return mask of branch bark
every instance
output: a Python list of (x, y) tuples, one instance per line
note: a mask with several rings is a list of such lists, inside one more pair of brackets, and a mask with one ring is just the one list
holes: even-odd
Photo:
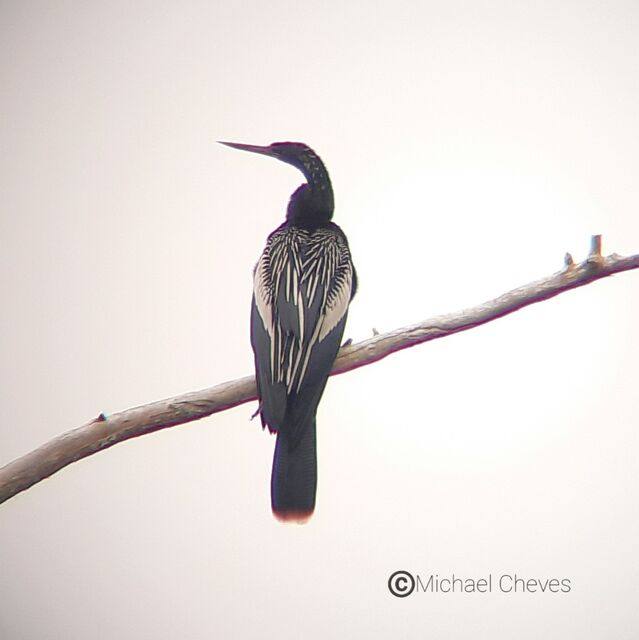
[[(190, 422), (256, 399), (255, 377), (248, 376), (206, 389), (180, 395), (106, 416), (102, 414), (89, 422), (53, 439), (31, 452), (9, 463), (0, 469), (0, 504), (46, 478), (69, 464), (123, 441), (162, 429)], [(570, 254), (566, 254), (564, 268), (555, 274), (512, 290), (478, 306), (453, 313), (435, 317), (417, 324), (374, 336), (357, 344), (347, 344), (340, 350), (331, 375), (339, 374), (377, 361), (397, 351), (475, 327), (509, 314), (522, 308), (614, 274), (639, 268), (639, 254), (623, 257), (615, 254), (605, 257), (601, 256), (601, 236), (593, 236), (590, 253), (584, 262), (575, 265)]]

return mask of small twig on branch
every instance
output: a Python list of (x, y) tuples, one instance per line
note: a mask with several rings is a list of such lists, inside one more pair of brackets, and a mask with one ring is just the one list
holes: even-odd
[[(0, 469), (0, 503), (46, 478), (67, 465), (125, 440), (169, 427), (190, 422), (256, 399), (255, 377), (249, 376), (203, 390), (188, 393), (127, 410), (108, 416), (101, 414), (90, 422), (57, 437)], [(601, 236), (593, 236), (590, 253), (584, 262), (575, 264), (570, 254), (566, 254), (563, 269), (551, 276), (517, 288), (481, 305), (454, 313), (439, 316), (411, 326), (382, 334), (375, 332), (372, 338), (359, 343), (342, 346), (331, 374), (338, 374), (372, 363), (400, 350), (475, 327), (511, 313), (519, 309), (616, 273), (639, 268), (639, 254), (627, 257), (615, 254), (605, 257), (601, 256)]]

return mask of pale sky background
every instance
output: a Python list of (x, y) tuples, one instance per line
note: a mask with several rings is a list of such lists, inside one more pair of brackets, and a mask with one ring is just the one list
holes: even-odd
[[(583, 260), (593, 233), (603, 233), (604, 252), (639, 253), (639, 3), (630, 2), (160, 2), (0, 1), (0, 465), (94, 417), (246, 375), (253, 371), (248, 329), (252, 269), (268, 233), (282, 222), (288, 197), (302, 176), (282, 163), (216, 146), (216, 139), (262, 144), (297, 139), (313, 146), (328, 165), (336, 195), (335, 221), (347, 232), (361, 281), (345, 333), (355, 340), (475, 304), (561, 268), (565, 251)], [(72, 465), (0, 507), (0, 639), (5, 640), (277, 638), (636, 638), (639, 573), (639, 394), (637, 390), (639, 273), (630, 272), (579, 289), (481, 328), (412, 349), (330, 381), (318, 414), (319, 482), (316, 515), (306, 527), (280, 525), (270, 514), (269, 479), (274, 439), (249, 420), (254, 404), (125, 443)], [(570, 594), (417, 594), (397, 600), (387, 590), (388, 575), (400, 568), (418, 574), (570, 579)]]

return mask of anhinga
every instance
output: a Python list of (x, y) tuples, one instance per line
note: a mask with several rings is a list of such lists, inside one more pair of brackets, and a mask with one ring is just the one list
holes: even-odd
[(306, 180), (290, 197), (285, 222), (269, 235), (254, 272), (254, 291), (251, 316), (251, 341), (255, 357), (255, 367), (262, 425), (277, 433), (271, 480), (271, 501), (273, 514), (282, 521), (306, 521), (314, 511), (317, 480), (316, 436), (316, 410), (341, 343), (349, 304), (356, 291), (356, 275), (345, 234), (332, 220), (334, 205), (333, 191), (327, 170), (319, 157), (305, 143), (277, 142), (267, 146), (260, 146), (223, 142), (226, 146), (270, 156), (292, 165), (302, 172)]

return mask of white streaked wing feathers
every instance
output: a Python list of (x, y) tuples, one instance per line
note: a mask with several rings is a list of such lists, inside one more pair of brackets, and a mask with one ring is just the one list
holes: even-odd
[(339, 322), (344, 316), (348, 308), (350, 302), (352, 287), (352, 271), (350, 268), (347, 274), (337, 282), (333, 292), (333, 298), (328, 300), (326, 307), (321, 319), (321, 324), (318, 339), (321, 342)]
[[(313, 347), (324, 339), (346, 314), (351, 295), (353, 280), (353, 271), (347, 244), (333, 232), (321, 229), (311, 232), (301, 229), (289, 228), (271, 236), (255, 270), (254, 279), (254, 290), (257, 309), (270, 339), (271, 373), (272, 383), (284, 383), (289, 394), (300, 389), (307, 369)], [(284, 335), (275, 306), (280, 286), (284, 286), (284, 300), (295, 307), (299, 330)], [(313, 308), (317, 294), (322, 297), (317, 307), (319, 312), (316, 320), (310, 328), (310, 338), (305, 345), (305, 328), (307, 320), (306, 312)]]

